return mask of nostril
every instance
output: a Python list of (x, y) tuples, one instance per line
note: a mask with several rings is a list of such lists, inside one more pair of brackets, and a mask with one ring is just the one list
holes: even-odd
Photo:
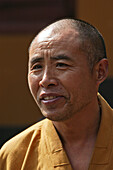
[(56, 84), (50, 84), (47, 86), (54, 86)]

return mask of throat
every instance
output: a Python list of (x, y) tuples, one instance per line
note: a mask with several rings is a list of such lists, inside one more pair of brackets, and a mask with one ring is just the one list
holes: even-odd
[(67, 143), (63, 143), (63, 146), (68, 158), (73, 169), (76, 170), (76, 169), (79, 170), (88, 170), (89, 165), (92, 157), (95, 144), (96, 138), (92, 139), (90, 139), (86, 141), (78, 142), (76, 144), (76, 142), (72, 144)]
[(70, 119), (63, 122), (58, 122), (54, 121), (53, 123), (57, 131), (62, 142), (62, 143), (66, 143), (71, 144), (76, 143), (82, 141), (84, 142), (91, 139), (95, 140), (97, 136), (99, 130), (101, 119), (101, 111), (99, 108), (98, 111), (93, 114), (91, 113), (87, 114), (82, 113), (81, 115), (76, 115)]

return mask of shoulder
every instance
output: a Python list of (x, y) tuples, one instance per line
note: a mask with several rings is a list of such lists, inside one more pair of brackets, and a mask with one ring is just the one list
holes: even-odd
[(14, 137), (8, 141), (4, 144), (0, 151), (0, 158), (8, 155), (9, 153), (12, 154), (15, 152), (17, 153), (18, 152), (22, 152), (26, 151), (26, 148), (27, 150), (29, 144), (33, 138), (37, 138), (37, 142), (39, 139), (40, 141), (41, 133), (43, 126), (45, 126), (45, 125), (47, 121), (47, 119), (45, 119), (31, 126)]

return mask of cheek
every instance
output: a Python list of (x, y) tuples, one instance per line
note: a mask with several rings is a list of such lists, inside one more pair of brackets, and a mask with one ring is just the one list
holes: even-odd
[(67, 73), (63, 74), (62, 74), (60, 78), (60, 82), (61, 84), (64, 88), (68, 94), (69, 97), (71, 101), (72, 99), (73, 101), (74, 96), (78, 93), (80, 84), (78, 77), (79, 76), (73, 73), (67, 74), (69, 73), (65, 74)]
[(63, 76), (62, 80), (64, 81), (61, 81), (63, 85), (68, 92), (70, 96), (70, 99), (73, 100), (77, 97), (82, 93), (86, 93), (84, 92), (87, 91), (88, 87), (87, 84), (87, 80), (86, 79), (86, 83), (84, 79), (85, 79), (85, 76), (83, 72), (82, 75), (78, 71), (75, 75), (75, 72), (70, 72), (72, 73), (65, 75), (67, 76)]
[(36, 97), (37, 96), (37, 92), (39, 88), (39, 81), (36, 76), (28, 75), (28, 82), (30, 90), (33, 96)]
[(70, 73), (61, 74), (62, 77), (60, 79), (63, 85), (64, 84), (68, 89), (72, 90), (78, 85), (79, 81), (79, 75), (72, 72), (68, 72)]

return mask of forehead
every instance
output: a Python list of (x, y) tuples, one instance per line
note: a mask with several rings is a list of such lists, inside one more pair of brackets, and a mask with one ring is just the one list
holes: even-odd
[(59, 50), (60, 47), (60, 50), (64, 48), (68, 48), (74, 46), (76, 42), (76, 47), (78, 43), (77, 44), (79, 34), (78, 32), (72, 29), (66, 29), (62, 31), (58, 32), (54, 31), (54, 29), (50, 28), (52, 29), (49, 29), (45, 30), (40, 33), (36, 37), (33, 41), (30, 48), (30, 55), (34, 53), (34, 54), (41, 51), (42, 50), (46, 49), (47, 50), (51, 49), (52, 51), (52, 49), (57, 50)]

